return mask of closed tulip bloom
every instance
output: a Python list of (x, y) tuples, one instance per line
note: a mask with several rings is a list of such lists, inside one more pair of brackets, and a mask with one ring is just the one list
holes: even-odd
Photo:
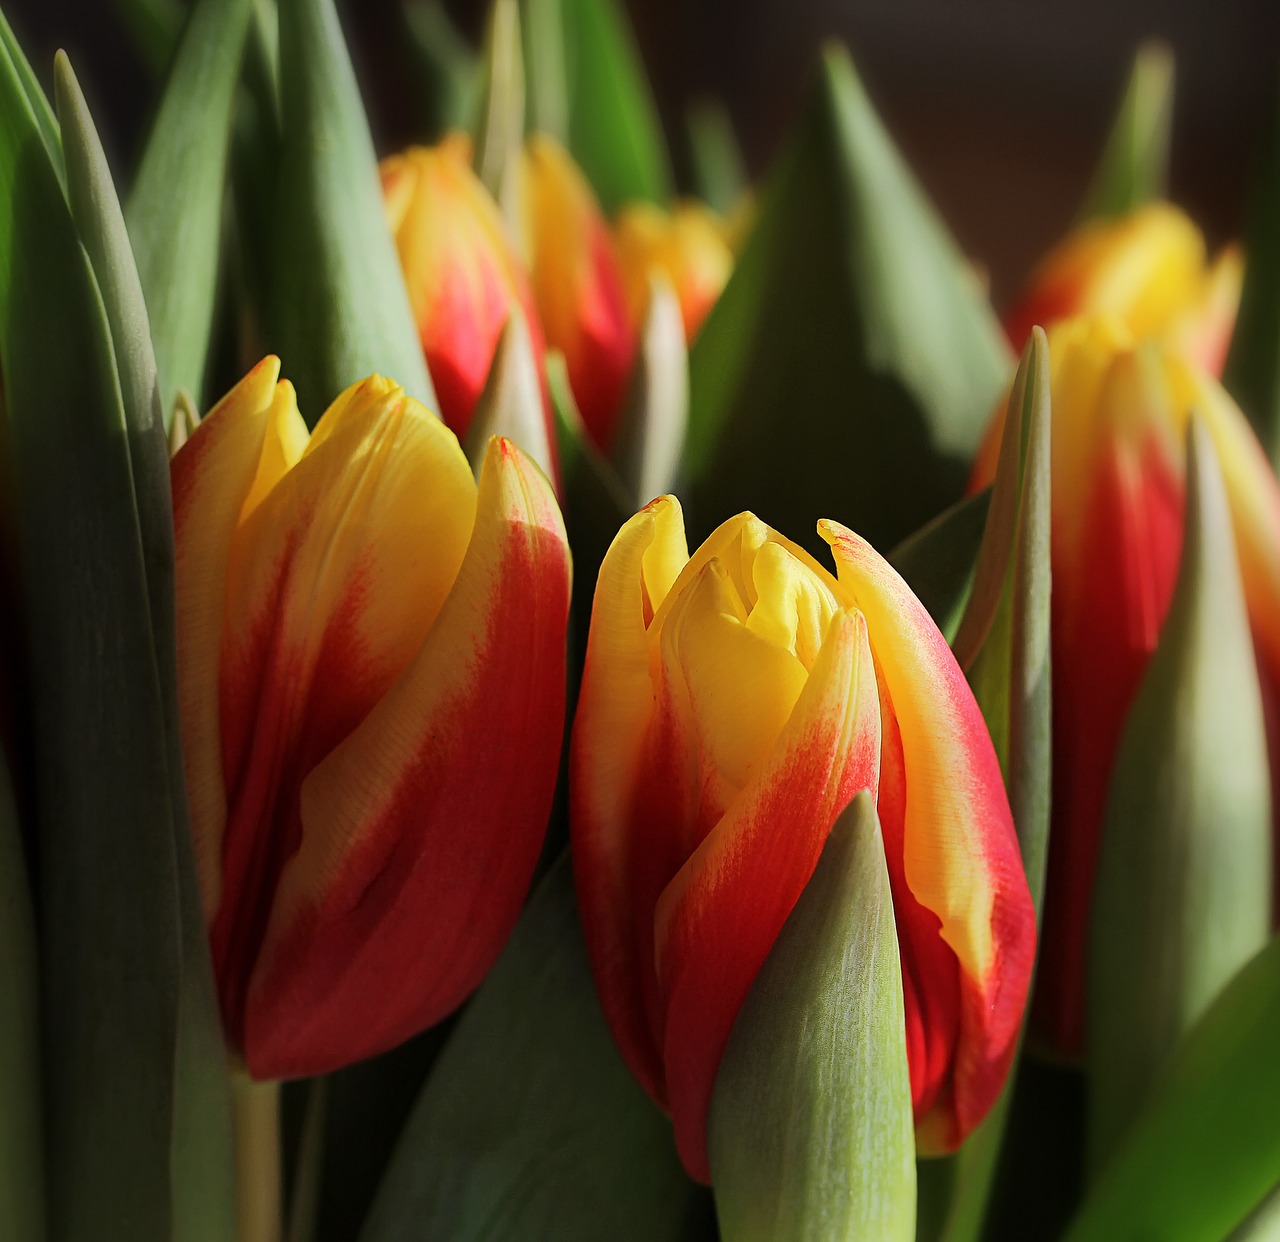
[(547, 480), (510, 442), (491, 440), (477, 486), (453, 433), (393, 383), (375, 376), (342, 393), (308, 435), (277, 359), (267, 358), (239, 383), (202, 422), (173, 460), (181, 726), (201, 893), (227, 1035), (256, 1079), (321, 1074), (388, 1048), (450, 1013), (478, 985), (512, 928), (538, 857), (557, 773), (563, 707), (570, 564), (561, 518)]
[[(429, 370), (446, 424), (463, 440), (486, 381), (500, 334), (513, 308), (519, 307), (526, 315), (536, 358), (541, 358), (545, 350), (527, 274), (514, 253), (499, 208), (470, 167), (470, 143), (463, 135), (454, 135), (432, 148), (415, 147), (381, 162), (381, 175), (387, 217), (396, 245)], [(555, 444), (549, 404), (544, 402), (549, 441)]]
[(611, 448), (622, 397), (635, 350), (636, 334), (628, 316), (612, 240), (586, 178), (560, 144), (545, 135), (533, 135), (526, 145), (523, 164), (524, 243), (538, 312), (549, 347), (562, 351), (571, 387), (585, 425), (597, 447), (606, 452)]
[[(1139, 342), (1124, 324), (1108, 316), (1068, 320), (1049, 331), (1052, 404), (1052, 540), (1053, 805), (1041, 955), (1032, 1024), (1040, 1041), (1063, 1057), (1076, 1060), (1083, 1052), (1086, 941), (1101, 827), (1115, 755), (1129, 708), (1160, 633), (1175, 583), (1182, 544), (1186, 423), (1193, 410), (1204, 421), (1222, 465), (1264, 693), (1280, 688), (1280, 491), (1264, 454), (1241, 412), (1217, 382), (1176, 351), (1154, 342)], [(973, 481), (980, 486), (992, 480), (1003, 414), (990, 431)]]
[(620, 213), (615, 225), (615, 236), (624, 286), (632, 319), (638, 326), (643, 320), (647, 307), (650, 272), (660, 270), (667, 276), (679, 299), (687, 342), (692, 342), (731, 274), (734, 260), (729, 226), (707, 207), (694, 201), (683, 201), (668, 212), (648, 203), (631, 204)]
[(902, 580), (866, 542), (832, 521), (819, 524), (838, 566), (838, 577), (749, 513), (726, 521), (690, 559), (678, 502), (664, 496), (625, 524), (600, 568), (571, 755), (572, 847), (581, 916), (594, 977), (610, 1027), (632, 1071), (656, 1102), (671, 1112), (681, 1157), (692, 1176), (707, 1181), (706, 1116), (720, 1059), (743, 998), (815, 867), (833, 822), (860, 789), (877, 796), (897, 919), (905, 990), (907, 1043), (919, 1143), (926, 1152), (953, 1149), (985, 1114), (1005, 1079), (1025, 1003), (1034, 949), (1034, 918), (1000, 770), (979, 709), (941, 634)]
[(1158, 202), (1145, 205), (1118, 219), (1091, 221), (1072, 232), (1038, 264), (1020, 300), (1005, 319), (1010, 342), (1020, 349), (1035, 325), (1046, 326), (1081, 313), (1109, 314), (1121, 320), (1136, 338), (1160, 340), (1191, 358), (1204, 371), (1220, 376), (1233, 329), (1241, 291), (1243, 264), (1238, 247), (1227, 247), (1209, 264), (1203, 235), (1183, 212), (1169, 203)]

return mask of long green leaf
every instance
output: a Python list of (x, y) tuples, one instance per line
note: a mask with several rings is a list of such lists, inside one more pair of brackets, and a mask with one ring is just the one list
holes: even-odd
[(1209, 436), (1194, 418), (1188, 438), (1188, 480), (1183, 558), (1169, 613), (1130, 710), (1115, 762), (1096, 870), (1088, 953), (1089, 1155), (1095, 1169), (1103, 1163), (1132, 1123), (1176, 1043), (1238, 969), (1265, 943), (1271, 926), (1271, 797), (1263, 705), (1225, 488)]
[(33, 692), (51, 1236), (59, 1242), (158, 1242), (171, 1236), (171, 1150), (173, 1073), (180, 971), (178, 901), (170, 791), (164, 776), (166, 740), (128, 438), (112, 343), (102, 298), (15, 66), (6, 53), (0, 61), (0, 347), (18, 515)]
[(453, 24), (441, 0), (405, 0), (404, 17), (409, 38), (407, 48), (413, 60), (415, 70), (414, 79), (420, 101), (423, 139), (433, 142), (452, 129), (470, 129), (475, 122), (480, 94), (480, 72), (477, 54)]
[(525, 1238), (607, 1238), (614, 1242), (654, 1242), (681, 1238), (697, 1191), (680, 1169), (668, 1123), (635, 1083), (618, 1055), (598, 1007), (577, 922), (568, 857), (562, 857), (536, 890), (505, 952), (459, 1022), (418, 1101), (361, 1236), (361, 1242), (497, 1242)]
[(693, 105), (685, 112), (697, 196), (722, 215), (727, 216), (737, 207), (747, 186), (747, 173), (728, 109), (718, 100), (705, 99)]
[(1066, 1242), (1219, 1242), (1263, 1200), (1280, 1178), (1280, 1056), (1280, 937), (1276, 937), (1237, 974), (1179, 1045), (1146, 1106), (1065, 1235)]
[(385, 219), (374, 151), (359, 91), (332, 0), (280, 0), (280, 71), (283, 129), (273, 280), (271, 336), (297, 389), (301, 408), (313, 421), (344, 388), (376, 371), (393, 378), (413, 397), (435, 410), (436, 402), (397, 257)]
[(61, 183), (65, 186), (65, 177), (58, 123), (29, 63), (21, 49), (5, 16), (0, 11), (0, 44), (6, 52), (16, 73), (37, 126), (50, 163)]
[(181, 388), (201, 403), (217, 287), (225, 178), (234, 96), (250, 12), (250, 0), (197, 0), (186, 22), (126, 207), (126, 218), (149, 313), (158, 367), (162, 409), (167, 417)]
[(769, 514), (769, 522), (818, 546), (813, 532), (820, 517), (835, 517), (880, 546), (892, 546), (960, 496), (980, 437), (1014, 368), (999, 327), (957, 248), (888, 138), (842, 47), (825, 54), (816, 89), (783, 157), (766, 181), (756, 226), (691, 351), (690, 426), (685, 459), (692, 511), (701, 532), (742, 508)]
[(46, 1230), (42, 1103), (40, 1096), (41, 1066), (37, 948), (33, 906), (7, 761), (0, 751), (0, 1237), (31, 1242), (43, 1242)]
[(708, 1126), (710, 1161), (722, 1236), (726, 1242), (910, 1242), (915, 1232), (915, 1144), (897, 932), (880, 828), (870, 793), (861, 792), (833, 827), (817, 867), (758, 974), (737, 1017), (717, 1073)]

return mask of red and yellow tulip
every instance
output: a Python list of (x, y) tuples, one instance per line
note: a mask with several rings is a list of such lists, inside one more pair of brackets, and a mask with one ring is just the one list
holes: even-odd
[(586, 178), (561, 145), (545, 135), (535, 135), (526, 143), (523, 165), (523, 200), (526, 252), (537, 307), (549, 347), (563, 352), (571, 388), (588, 431), (600, 451), (609, 452), (636, 344), (636, 334), (627, 313), (613, 242)]
[[(1115, 753), (1134, 693), (1159, 636), (1176, 577), (1182, 543), (1185, 427), (1192, 410), (1202, 418), (1216, 449), (1226, 484), (1264, 694), (1280, 688), (1280, 489), (1247, 421), (1216, 380), (1170, 347), (1139, 339), (1117, 318), (1091, 315), (1061, 323), (1048, 332), (1053, 410), (1052, 457), (1053, 810), (1041, 956), (1033, 1021), (1039, 1039), (1063, 1057), (1082, 1054), (1087, 930), (1101, 827)], [(998, 416), (987, 438), (973, 481), (981, 487), (994, 476), (1003, 415)]]
[(978, 1123), (1000, 1090), (1013, 1053), (1029, 985), (1035, 935), (1033, 912), (996, 755), (974, 697), (939, 631), (899, 576), (859, 537), (831, 521), (819, 525), (839, 568), (837, 577), (749, 513), (728, 520), (690, 557), (676, 499), (663, 496), (624, 525), (603, 562), (597, 586), (571, 754), (572, 843), (580, 911), (595, 980), (609, 1024), (628, 1064), (652, 1097), (672, 1113), (681, 1158), (693, 1177), (708, 1179), (705, 1123), (720, 1058), (744, 996), (811, 875), (835, 818), (861, 789), (876, 794), (898, 923), (906, 1001), (908, 1053), (919, 1142), (924, 1150), (950, 1150)]
[[(545, 350), (527, 274), (513, 251), (498, 205), (470, 168), (470, 140), (455, 134), (433, 148), (415, 147), (381, 162), (381, 175), (385, 205), (429, 369), (445, 423), (461, 438), (465, 438), (477, 401), (485, 385), (500, 334), (514, 306), (524, 310), (537, 359)], [(549, 443), (555, 444), (549, 404), (544, 398)]]
[(692, 342), (732, 272), (734, 257), (729, 228), (712, 210), (694, 201), (682, 201), (669, 212), (649, 203), (636, 203), (621, 211), (614, 230), (624, 286), (632, 322), (641, 325), (648, 305), (650, 272), (660, 270), (668, 277), (680, 303), (687, 342)]
[(509, 441), (492, 439), (477, 484), (452, 432), (392, 382), (375, 376), (341, 393), (309, 436), (276, 358), (268, 358), (247, 375), (202, 422), (173, 460), (181, 723), (199, 877), (226, 1031), (255, 1078), (320, 1074), (386, 1049), (448, 1014), (476, 987), (513, 927), (538, 855), (556, 779), (565, 691), (565, 637), (571, 570), (561, 517), (547, 479)]
[(1238, 247), (1227, 247), (1209, 264), (1203, 235), (1181, 210), (1165, 202), (1150, 203), (1121, 218), (1092, 221), (1073, 231), (1040, 262), (1020, 300), (1005, 319), (1010, 342), (1020, 349), (1035, 325), (1047, 327), (1060, 320), (1084, 313), (1110, 314), (1121, 320), (1138, 340), (1156, 339), (1185, 354), (1211, 375), (1220, 375), (1233, 329), (1241, 291), (1243, 264)]

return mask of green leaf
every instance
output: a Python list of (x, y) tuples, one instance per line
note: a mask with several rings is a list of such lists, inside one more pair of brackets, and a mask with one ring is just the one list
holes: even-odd
[(181, 1242), (213, 1242), (234, 1237), (234, 1195), (229, 1106), (225, 1078), (226, 1059), (194, 863), (183, 773), (176, 685), (173, 523), (168, 454), (146, 307), (125, 224), (98, 135), (68, 60), (60, 53), (56, 67), (57, 100), (65, 150), (71, 211), (99, 284), (118, 370), (165, 726), (166, 754), (157, 759), (155, 777), (168, 785), (178, 878), (182, 952), (182, 969), (174, 1111), (174, 1236)]
[(50, 164), (65, 189), (65, 175), (58, 124), (47, 99), (30, 65), (20, 47), (4, 14), (0, 11), (0, 43), (9, 58), (36, 123)]
[(1280, 1180), (1280, 1056), (1280, 937), (1275, 937), (1230, 982), (1178, 1046), (1138, 1119), (1097, 1181), (1066, 1235), (1066, 1242), (1218, 1242), (1245, 1218)]
[(1254, 1210), (1238, 1228), (1232, 1231), (1226, 1242), (1276, 1242), (1280, 1237), (1280, 1180), (1272, 1191)]
[(1141, 45), (1135, 57), (1126, 90), (1080, 213), (1081, 220), (1123, 216), (1148, 201), (1166, 196), (1174, 98), (1174, 57), (1171, 49), (1164, 43), (1154, 41)]
[(727, 108), (719, 100), (705, 99), (691, 105), (686, 114), (696, 195), (723, 216), (729, 216), (738, 205), (747, 186), (746, 169)]
[(181, 0), (114, 0), (113, 7), (118, 17), (126, 27), (134, 47), (152, 75), (158, 79), (163, 76), (179, 40), (186, 15), (186, 7)]
[(653, 1242), (684, 1237), (684, 1223), (698, 1192), (680, 1168), (667, 1119), (649, 1102), (620, 1059), (598, 1006), (577, 921), (569, 862), (563, 855), (535, 892), (505, 951), (459, 1022), (419, 1098), (361, 1236), (361, 1242), (495, 1242), (521, 1238), (599, 1238)]
[(879, 823), (870, 793), (860, 792), (833, 827), (816, 870), (783, 927), (737, 1016), (716, 1077), (708, 1125), (709, 1154), (721, 1233), (726, 1242), (862, 1242), (911, 1242), (915, 1228), (915, 1147), (900, 962), (893, 905)]
[(126, 207), (126, 218), (149, 313), (159, 372), (162, 411), (167, 415), (180, 388), (201, 404), (217, 288), (225, 179), (235, 91), (250, 11), (250, 0), (197, 0), (187, 19)]
[(18, 73), (7, 53), (0, 53), (0, 357), (3, 368), (10, 460), (18, 520), (33, 704), (50, 1232), (61, 1242), (166, 1242), (171, 1236), (171, 1150), (173, 1075), (180, 973), (178, 900), (170, 790), (164, 772), (167, 744), (125, 417), (103, 301)]
[(272, 302), (273, 343), (298, 391), (300, 407), (313, 422), (343, 389), (377, 371), (395, 380), (412, 396), (434, 410), (437, 406), (393, 242), (386, 224), (374, 151), (358, 88), (332, 0), (280, 0), (280, 71), (284, 129), (276, 220), (276, 247)]
[(950, 644), (960, 624), (972, 589), (979, 548), (983, 538), (991, 496), (990, 488), (957, 502), (900, 543), (890, 554), (889, 560), (922, 602)]
[(1271, 809), (1268, 756), (1262, 702), (1226, 493), (1212, 445), (1197, 419), (1189, 426), (1186, 531), (1177, 585), (1156, 651), (1148, 664), (1125, 725), (1113, 772), (1095, 879), (1087, 968), (1090, 1095), (1089, 1155), (1093, 1168), (1100, 1168), (1136, 1117), (1177, 1042), (1232, 976), (1266, 941), (1271, 925)]
[(569, 150), (589, 179), (606, 214), (611, 214), (629, 201), (642, 199), (665, 203), (672, 193), (669, 161), (657, 112), (625, 14), (615, 0), (523, 0), (533, 125), (566, 139)]
[(965, 262), (884, 131), (842, 47), (831, 47), (824, 56), (819, 81), (797, 131), (763, 189), (758, 220), (726, 287), (691, 349), (690, 429), (685, 461), (694, 516), (703, 530), (741, 509), (752, 508), (817, 549), (816, 520), (835, 517), (879, 546), (892, 546), (962, 495), (972, 457), (1013, 368), (1000, 328)]
[(486, 30), (483, 58), (483, 85), (475, 132), (473, 166), (478, 177), (499, 205), (510, 228), (517, 232), (524, 223), (520, 200), (525, 109), (525, 86), (518, 0), (493, 0)]
[(629, 493), (633, 508), (638, 508), (655, 497), (673, 490), (687, 427), (688, 397), (688, 355), (679, 301), (669, 281), (659, 272), (651, 276), (648, 309), (629, 383), (619, 414), (619, 423), (612, 458), (620, 480)]
[(0, 750), (0, 1238), (39, 1242), (46, 1236), (42, 1106), (40, 1094), (41, 1052), (35, 923), (20, 830), (7, 761)]
[(1224, 370), (1224, 384), (1247, 415), (1276, 469), (1280, 469), (1280, 98), (1272, 104), (1251, 195), (1245, 240), (1247, 257), (1239, 310)]
[(480, 67), (475, 51), (453, 24), (441, 0), (408, 0), (404, 5), (404, 15), (409, 38), (407, 46), (415, 64), (414, 82), (419, 92), (424, 138), (434, 141), (453, 129), (471, 129), (477, 116), (480, 94)]

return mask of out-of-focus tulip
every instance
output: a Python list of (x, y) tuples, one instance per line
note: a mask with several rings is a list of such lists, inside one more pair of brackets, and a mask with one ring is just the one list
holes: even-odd
[(308, 436), (276, 358), (256, 366), (200, 424), (172, 462), (176, 530), (180, 711), (197, 862), (226, 1031), (255, 1078), (318, 1074), (384, 1050), (446, 1015), (479, 983), (513, 926), (540, 848), (557, 773), (563, 705), (570, 564), (561, 517), (547, 479), (508, 441), (492, 439), (477, 485), (453, 434), (392, 382), (375, 376), (342, 393)]
[[(453, 135), (432, 148), (414, 147), (381, 163), (384, 200), (429, 369), (446, 424), (463, 439), (488, 374), (500, 334), (514, 305), (523, 308), (538, 359), (546, 352), (527, 275), (514, 254), (498, 207), (470, 167), (470, 142), (464, 135)], [(549, 440), (554, 441), (549, 403), (544, 401)]]
[[(1158, 639), (1177, 575), (1183, 530), (1185, 428), (1192, 410), (1202, 416), (1222, 466), (1265, 698), (1280, 688), (1280, 489), (1246, 419), (1218, 383), (1179, 353), (1154, 341), (1140, 342), (1119, 319), (1090, 315), (1061, 323), (1049, 332), (1053, 412), (1052, 455), (1053, 806), (1043, 939), (1032, 1024), (1041, 1042), (1072, 1060), (1082, 1054), (1087, 931), (1102, 819), (1116, 750), (1135, 690)], [(1003, 416), (991, 428), (975, 471), (974, 486), (991, 482)]]
[(734, 259), (729, 228), (721, 218), (700, 203), (684, 200), (668, 212), (648, 203), (635, 203), (622, 210), (615, 224), (615, 234), (622, 277), (632, 322), (641, 325), (647, 310), (650, 272), (656, 267), (664, 272), (678, 295), (687, 339), (691, 343), (730, 276)]
[(613, 242), (586, 178), (555, 139), (535, 134), (525, 146), (523, 197), (526, 251), (537, 306), (548, 345), (564, 355), (572, 390), (585, 425), (596, 445), (606, 453), (611, 448), (623, 392), (635, 350), (636, 333), (627, 315)]
[(951, 1149), (981, 1120), (1004, 1081), (1024, 1009), (1034, 947), (1034, 916), (997, 760), (978, 706), (941, 634), (901, 579), (861, 538), (832, 522), (819, 524), (839, 567), (837, 577), (749, 513), (726, 521), (690, 559), (679, 504), (664, 496), (626, 523), (604, 560), (598, 580), (571, 757), (572, 838), (579, 903), (590, 959), (606, 1016), (628, 1064), (653, 1098), (672, 1113), (681, 1156), (691, 1175), (707, 1180), (706, 1113), (721, 1056), (742, 1000), (813, 871), (835, 818), (863, 788), (877, 796), (901, 945), (910, 1072), (921, 1149)]
[(1035, 324), (1045, 327), (1078, 314), (1099, 313), (1118, 317), (1139, 340), (1156, 339), (1180, 351), (1212, 375), (1220, 375), (1236, 317), (1243, 275), (1243, 261), (1238, 247), (1228, 246), (1209, 264), (1203, 235), (1181, 210), (1165, 202), (1150, 203), (1120, 218), (1091, 221), (1072, 232), (1040, 261), (1019, 301), (1005, 319), (1010, 342), (1020, 349)]

